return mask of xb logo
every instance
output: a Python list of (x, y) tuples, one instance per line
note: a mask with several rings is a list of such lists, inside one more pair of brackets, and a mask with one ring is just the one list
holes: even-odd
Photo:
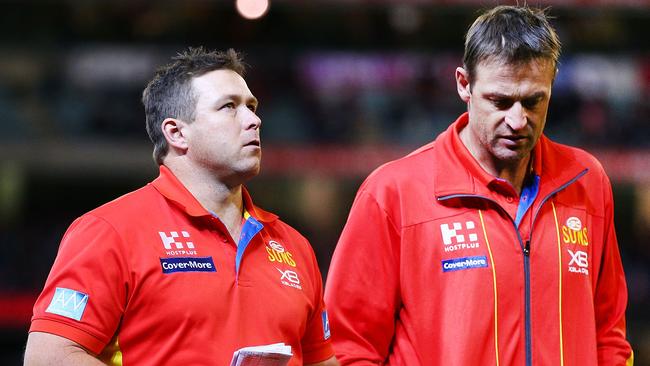
[(283, 271), (279, 269), (276, 266), (276, 268), (281, 274), (281, 281), (288, 281), (294, 284), (299, 285), (300, 283), (300, 279), (299, 281), (298, 275), (295, 271), (289, 270)]
[(571, 257), (569, 264), (569, 266), (576, 264), (578, 267), (587, 268), (588, 266), (588, 257), (586, 252), (582, 251), (576, 251), (574, 252), (570, 250), (568, 250), (569, 253)]

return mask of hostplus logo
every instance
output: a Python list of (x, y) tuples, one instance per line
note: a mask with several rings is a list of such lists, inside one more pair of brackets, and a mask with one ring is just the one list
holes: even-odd
[(166, 251), (166, 254), (171, 256), (176, 255), (196, 255), (197, 251), (192, 249), (196, 248), (190, 238), (190, 234), (186, 231), (180, 231), (180, 235), (178, 231), (172, 231), (170, 232), (158, 232), (163, 245)]
[(472, 221), (467, 221), (465, 222), (454, 222), (450, 224), (441, 224), (440, 229), (443, 241), (445, 252), (452, 252), (464, 249), (473, 249), (479, 247), (478, 236), (476, 232), (476, 224)]

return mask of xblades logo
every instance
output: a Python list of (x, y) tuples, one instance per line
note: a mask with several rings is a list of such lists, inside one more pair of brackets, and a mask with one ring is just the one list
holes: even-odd
[(302, 289), (300, 283), (300, 281), (298, 275), (295, 271), (289, 270), (287, 270), (283, 271), (276, 267), (276, 270), (281, 274), (281, 278), (280, 279), (281, 283), (287, 286), (293, 287), (298, 289)]
[(577, 251), (567, 250), (570, 255), (571, 259), (569, 262), (569, 266), (568, 268), (569, 272), (582, 274), (587, 275), (589, 274), (588, 267), (588, 256), (587, 252), (581, 251)]

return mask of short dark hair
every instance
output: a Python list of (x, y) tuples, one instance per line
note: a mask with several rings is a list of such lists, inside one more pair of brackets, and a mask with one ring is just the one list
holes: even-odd
[(479, 16), (470, 27), (466, 35), (463, 62), (471, 83), (475, 74), (476, 66), (481, 62), (494, 58), (504, 61), (508, 64), (515, 64), (541, 58), (551, 60), (556, 71), (561, 49), (561, 43), (554, 29), (549, 22), (545, 10), (538, 9), (525, 6), (497, 6)]
[(234, 71), (243, 77), (245, 72), (245, 65), (240, 54), (231, 48), (224, 52), (214, 51), (207, 51), (202, 47), (194, 48), (190, 47), (186, 51), (179, 53), (172, 58), (172, 62), (157, 69), (155, 75), (143, 91), (142, 100), (145, 109), (146, 129), (150, 139), (154, 145), (153, 158), (160, 166), (168, 151), (168, 146), (161, 129), (161, 122), (167, 118), (177, 118), (191, 123), (195, 117), (196, 97), (192, 89), (192, 79), (215, 70), (226, 69)]

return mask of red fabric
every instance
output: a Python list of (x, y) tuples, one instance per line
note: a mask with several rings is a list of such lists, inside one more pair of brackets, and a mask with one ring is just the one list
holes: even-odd
[[(235, 349), (247, 346), (284, 342), (291, 345), (294, 355), (289, 364), (294, 366), (321, 361), (334, 355), (329, 340), (325, 340), (322, 319), (323, 307), (321, 278), (313, 251), (306, 239), (275, 216), (254, 206), (248, 194), (244, 191), (245, 207), (252, 217), (263, 224), (262, 230), (253, 237), (244, 253), (237, 278), (235, 271), (236, 246), (222, 223), (207, 212), (168, 170), (163, 166), (159, 177), (151, 184), (87, 213), (75, 221), (64, 236), (56, 259), (43, 291), (36, 302), (30, 330), (52, 333), (71, 339), (97, 354), (112, 348), (117, 339), (124, 364), (139, 365), (228, 365)], [(88, 302), (80, 321), (46, 312), (57, 286), (88, 294)], [(163, 273), (161, 259), (180, 257), (210, 257), (216, 268), (216, 272), (187, 272)], [(173, 244), (165, 249), (159, 232), (177, 232), (182, 249)], [(282, 272), (293, 271), (300, 286), (288, 286), (282, 278)], [(284, 254), (275, 256), (270, 241), (279, 243)], [(180, 235), (184, 230), (190, 237)]]
[[(517, 228), (513, 222), (519, 199), (510, 185), (486, 173), (460, 141), (458, 133), (468, 122), (466, 113), (433, 142), (400, 159), (384, 165), (371, 174), (360, 188), (331, 263), (325, 297), (329, 311), (334, 349), (342, 365), (495, 365), (525, 364), (525, 285), (523, 244), (530, 239), (530, 328), (532, 365), (559, 365), (561, 354), (565, 365), (623, 365), (632, 353), (625, 336), (626, 286), (613, 224), (612, 196), (610, 184), (599, 163), (585, 151), (554, 143), (543, 136), (534, 151), (534, 170), (540, 177), (539, 194)], [(454, 259), (474, 264), (467, 267), (454, 267)]]

